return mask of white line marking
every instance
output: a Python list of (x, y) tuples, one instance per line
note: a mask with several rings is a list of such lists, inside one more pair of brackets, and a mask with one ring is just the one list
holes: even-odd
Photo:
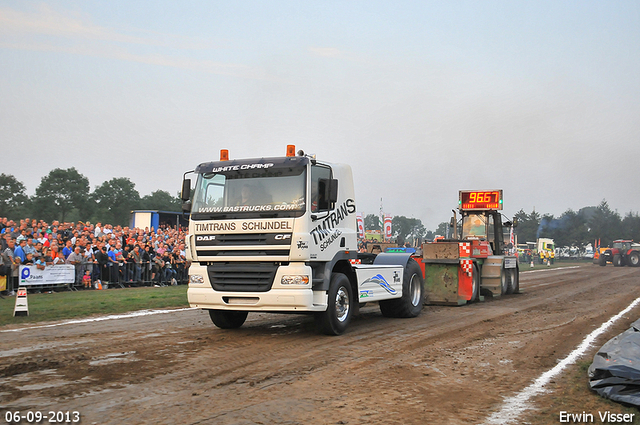
[(509, 396), (500, 411), (494, 413), (486, 419), (485, 424), (503, 424), (512, 423), (525, 411), (533, 408), (528, 401), (533, 397), (548, 391), (543, 387), (547, 384), (566, 367), (572, 364), (589, 349), (597, 337), (606, 331), (610, 326), (640, 303), (640, 298), (637, 298), (626, 308), (603, 324), (587, 336), (578, 347), (562, 360), (552, 369), (544, 373), (530, 385), (518, 393), (514, 396)]
[(181, 308), (183, 309), (159, 310), (143, 310), (130, 313), (97, 317), (93, 318), (70, 320), (58, 323), (21, 328), (16, 329), (0, 330), (0, 333), (9, 332), (20, 332), (26, 330), (54, 327), (73, 324), (81, 324), (86, 323), (129, 318), (144, 316), (177, 312), (190, 310), (194, 310), (197, 308)]
[(531, 273), (543, 272), (554, 271), (571, 269), (583, 267), (581, 266), (567, 266), (569, 267), (564, 267), (552, 268), (544, 269), (532, 270), (524, 271), (520, 272), (520, 274)]

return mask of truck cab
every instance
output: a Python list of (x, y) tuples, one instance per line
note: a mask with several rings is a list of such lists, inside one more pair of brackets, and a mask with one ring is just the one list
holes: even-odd
[[(189, 233), (186, 239), (190, 259), (188, 299), (191, 306), (208, 310), (214, 324), (222, 328), (234, 328), (243, 325), (249, 311), (274, 312), (305, 312), (315, 314), (318, 327), (325, 333), (336, 335), (343, 332), (363, 295), (371, 301), (383, 301), (402, 298), (405, 271), (410, 255), (389, 257), (384, 255), (374, 258), (373, 264), (357, 264), (357, 245), (356, 208), (351, 168), (344, 164), (322, 162), (301, 152), (295, 156), (295, 147), (288, 145), (287, 156), (279, 157), (228, 160), (228, 153), (222, 151), (221, 160), (199, 164), (193, 171), (197, 178), (192, 192), (190, 179), (184, 179), (182, 196), (185, 210), (190, 211)], [(423, 304), (414, 300), (413, 315), (418, 314)], [(413, 292), (422, 290), (410, 286)]]

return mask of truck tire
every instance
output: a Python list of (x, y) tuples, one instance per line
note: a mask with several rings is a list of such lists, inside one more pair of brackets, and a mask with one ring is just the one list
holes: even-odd
[(473, 266), (473, 277), (472, 275), (473, 287), (472, 296), (470, 300), (470, 302), (474, 302), (478, 301), (480, 292), (480, 273), (478, 267), (476, 263), (474, 263)]
[(519, 293), (519, 272), (518, 268), (513, 268), (515, 269), (510, 269), (511, 271), (511, 277), (509, 289), (509, 294), (515, 294)]
[(632, 251), (628, 256), (628, 265), (633, 267), (637, 267), (640, 266), (640, 254), (636, 251)]
[(613, 257), (613, 261), (612, 262), (614, 266), (615, 267), (619, 267), (623, 265), (622, 258), (619, 254), (615, 254)]
[(603, 254), (601, 254), (598, 260), (598, 264), (601, 266), (606, 266), (606, 260)]
[(327, 335), (340, 335), (345, 331), (350, 321), (353, 314), (354, 299), (351, 284), (346, 275), (342, 273), (333, 273), (331, 279), (328, 292), (328, 303), (326, 311), (315, 314), (315, 319), (316, 325), (319, 331)]
[(238, 311), (216, 310), (210, 309), (209, 314), (212, 321), (216, 326), (222, 329), (233, 329), (241, 327), (245, 321), (249, 313), (245, 311)]
[(422, 310), (424, 301), (424, 281), (420, 267), (415, 260), (409, 259), (403, 274), (403, 278), (402, 297), (388, 300), (379, 301), (380, 309), (384, 317), (410, 318), (418, 316)]
[(505, 268), (504, 269), (504, 264), (503, 264), (500, 275), (501, 283), (501, 295), (503, 295), (507, 294), (509, 289), (510, 283), (510, 278), (509, 274)]

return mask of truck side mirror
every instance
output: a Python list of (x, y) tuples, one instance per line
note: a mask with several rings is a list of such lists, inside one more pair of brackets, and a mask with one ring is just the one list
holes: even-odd
[(189, 179), (184, 179), (183, 181), (181, 193), (181, 200), (186, 203), (190, 199), (191, 191), (191, 180)]
[(336, 203), (338, 199), (338, 180), (336, 179), (332, 179), (331, 178), (329, 187), (328, 200), (330, 204), (332, 204)]

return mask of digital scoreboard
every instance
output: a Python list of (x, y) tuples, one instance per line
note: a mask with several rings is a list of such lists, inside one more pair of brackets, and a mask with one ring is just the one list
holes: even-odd
[(503, 204), (503, 190), (494, 190), (492, 191), (459, 191), (459, 208), (462, 210), (503, 210)]

